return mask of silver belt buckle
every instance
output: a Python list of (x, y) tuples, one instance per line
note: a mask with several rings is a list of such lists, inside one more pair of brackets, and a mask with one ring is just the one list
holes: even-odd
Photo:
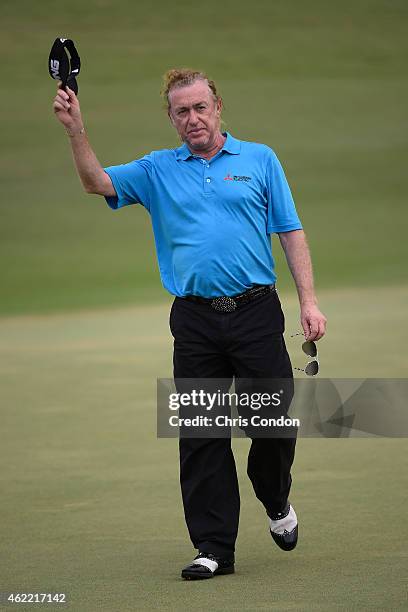
[(237, 304), (233, 298), (226, 296), (222, 296), (213, 299), (211, 303), (211, 307), (215, 310), (219, 312), (233, 312), (237, 308)]

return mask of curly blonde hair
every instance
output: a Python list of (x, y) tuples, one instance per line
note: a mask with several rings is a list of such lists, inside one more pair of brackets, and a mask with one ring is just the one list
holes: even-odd
[(161, 92), (162, 97), (163, 97), (167, 110), (170, 110), (169, 94), (170, 90), (177, 87), (181, 87), (193, 84), (195, 81), (200, 80), (206, 81), (212, 93), (214, 100), (217, 101), (221, 98), (217, 92), (215, 83), (204, 72), (185, 68), (180, 69), (169, 69), (163, 76), (163, 86)]

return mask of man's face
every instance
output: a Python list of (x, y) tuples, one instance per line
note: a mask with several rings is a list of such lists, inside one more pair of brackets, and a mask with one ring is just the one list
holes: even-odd
[(220, 123), (220, 115), (222, 107), (222, 100), (215, 101), (211, 91), (206, 81), (198, 80), (191, 85), (180, 87), (176, 87), (169, 92), (169, 99), (170, 105), (169, 116), (181, 139), (189, 145), (190, 149), (195, 150), (204, 150), (213, 144), (219, 131)]

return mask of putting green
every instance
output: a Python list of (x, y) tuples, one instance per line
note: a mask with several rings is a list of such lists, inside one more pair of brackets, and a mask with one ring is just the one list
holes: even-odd
[[(184, 522), (179, 491), (176, 440), (156, 440), (155, 379), (171, 375), (171, 339), (167, 324), (169, 304), (117, 309), (6, 318), (0, 319), (2, 413), (1, 476), (2, 483), (1, 526), (1, 590), (66, 592), (73, 611), (176, 610), (186, 607), (197, 610), (269, 610), (406, 609), (404, 595), (407, 527), (405, 521), (406, 441), (389, 439), (299, 440), (295, 465), (292, 499), (300, 519), (300, 543), (295, 552), (285, 554), (276, 547), (268, 534), (264, 513), (244, 472), (248, 440), (234, 440), (241, 487), (242, 509), (235, 575), (201, 583), (184, 583), (179, 577), (180, 568), (193, 557)], [(404, 322), (408, 289), (401, 287), (383, 289), (320, 291), (320, 302), (329, 319), (329, 334), (319, 345), (322, 375), (329, 377), (403, 376), (406, 368), (406, 334)], [(283, 295), (288, 332), (299, 328), (296, 300), (293, 295)], [(298, 342), (288, 343), (293, 360), (303, 359)]]

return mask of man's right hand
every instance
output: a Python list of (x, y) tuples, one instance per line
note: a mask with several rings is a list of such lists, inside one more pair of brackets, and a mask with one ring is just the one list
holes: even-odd
[(73, 90), (66, 86), (66, 91), (59, 86), (53, 105), (53, 109), (59, 121), (63, 124), (65, 128), (71, 131), (80, 131), (83, 127), (83, 123), (80, 110), (79, 102)]

